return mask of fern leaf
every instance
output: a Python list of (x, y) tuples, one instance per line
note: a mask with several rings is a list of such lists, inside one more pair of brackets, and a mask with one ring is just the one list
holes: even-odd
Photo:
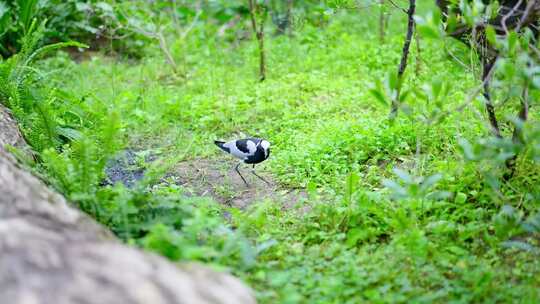
[(37, 49), (28, 56), (25, 61), (23, 65), (23, 66), (27, 66), (37, 57), (50, 51), (62, 48), (74, 46), (72, 47), (87, 48), (88, 48), (88, 45), (74, 41), (68, 41), (66, 42), (61, 42), (47, 45)]
[(56, 130), (56, 134), (60, 136), (62, 136), (70, 140), (71, 141), (80, 140), (83, 136), (81, 132), (75, 129), (67, 127), (57, 127)]

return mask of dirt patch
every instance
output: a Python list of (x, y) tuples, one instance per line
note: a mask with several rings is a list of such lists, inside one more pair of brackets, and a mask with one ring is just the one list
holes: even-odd
[(236, 163), (225, 159), (196, 159), (179, 163), (175, 168), (168, 176), (174, 179), (176, 183), (184, 187), (190, 191), (195, 195), (202, 196), (211, 196), (217, 201), (224, 204), (243, 209), (254, 203), (263, 201), (268, 199), (282, 204), (284, 208), (291, 208), (300, 202), (304, 201), (307, 197), (305, 192), (300, 190), (282, 189), (268, 173), (258, 168), (257, 173), (269, 182), (270, 185), (254, 176), (251, 172), (251, 166), (245, 165), (240, 165), (240, 171), (249, 184), (249, 187), (245, 185), (234, 169)]
[[(166, 178), (183, 187), (193, 196), (209, 196), (220, 203), (243, 209), (254, 203), (269, 200), (282, 205), (284, 209), (289, 209), (306, 200), (307, 196), (305, 191), (280, 187), (271, 176), (261, 168), (257, 169), (257, 174), (263, 177), (269, 184), (259, 179), (251, 173), (251, 166), (242, 164), (240, 170), (250, 186), (246, 186), (234, 169), (236, 162), (225, 158), (219, 159), (197, 159), (185, 161), (178, 164), (167, 174)], [(144, 152), (128, 149), (121, 152), (114, 158), (109, 160), (105, 169), (106, 178), (102, 181), (102, 185), (111, 185), (122, 182), (126, 187), (131, 188), (144, 177), (146, 164), (155, 160), (155, 156)]]

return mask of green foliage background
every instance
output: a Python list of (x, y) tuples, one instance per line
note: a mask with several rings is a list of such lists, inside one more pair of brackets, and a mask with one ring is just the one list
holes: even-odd
[[(454, 111), (478, 84), (474, 53), (452, 40), (422, 39), (420, 55), (414, 47), (405, 86), (407, 92), (402, 115), (389, 122), (387, 95), (393, 86), (389, 72), (397, 70), (404, 33), (405, 17), (396, 12), (390, 21), (385, 44), (378, 43), (376, 8), (351, 10), (320, 2), (300, 2), (294, 16), (310, 16), (293, 28), (293, 35), (267, 35), (268, 73), (266, 82), (257, 83), (257, 47), (251, 38), (246, 6), (240, 1), (209, 1), (197, 18), (197, 7), (191, 3), (160, 1), (150, 4), (67, 1), (65, 10), (51, 2), (36, 1), (36, 12), (27, 16), (20, 2), (0, 2), (0, 16), (17, 19), (2, 37), (3, 54), (17, 53), (0, 62), (0, 101), (13, 110), (33, 151), (33, 157), (18, 155), (30, 166), (78, 206), (112, 229), (125, 242), (157, 252), (173, 260), (198, 260), (237, 275), (255, 290), (260, 303), (535, 302), (540, 301), (539, 220), (540, 134), (537, 103), (532, 105), (530, 121), (523, 125), (525, 140), (519, 145), (491, 138), (484, 121), (482, 100), (477, 98), (461, 111)], [(210, 145), (215, 138), (231, 138), (241, 133), (269, 138), (273, 145), (272, 156), (262, 167), (273, 174), (283, 188), (306, 188), (307, 200), (290, 210), (272, 201), (257, 202), (245, 211), (229, 208), (204, 197), (190, 197), (185, 189), (163, 176), (180, 160), (217, 157), (219, 151)], [(147, 177), (133, 188), (102, 185), (106, 162), (126, 147), (137, 150), (141, 162), (147, 154), (158, 155), (159, 161), (146, 165)], [(68, 46), (85, 47), (73, 42), (40, 46), (75, 38), (97, 50), (86, 60), (75, 62), (68, 53), (52, 49)], [(150, 32), (162, 29), (180, 71), (176, 71), (164, 60), (163, 49), (152, 37), (142, 37), (140, 29)], [(128, 36), (97, 49), (94, 30), (105, 24), (104, 33), (114, 28)], [(516, 176), (507, 182), (501, 179), (506, 152), (520, 150)], [(109, 17), (86, 18), (82, 12), (89, 7), (109, 12)], [(501, 76), (496, 98), (503, 99), (509, 80)], [(421, 5), (419, 15), (427, 15), (434, 7)], [(432, 19), (427, 18), (421, 33), (430, 32)], [(466, 63), (471, 72), (449, 56), (449, 52)], [(513, 112), (511, 107), (500, 107), (502, 117)], [(514, 121), (510, 118), (504, 122), (508, 133)], [(230, 222), (222, 216), (225, 211), (231, 214)], [(17, 8), (6, 13), (1, 7)], [(191, 25), (190, 33), (179, 37)]]

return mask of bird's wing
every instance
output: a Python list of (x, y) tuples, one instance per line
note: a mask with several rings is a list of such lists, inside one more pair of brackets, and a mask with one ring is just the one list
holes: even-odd
[(247, 140), (233, 140), (223, 144), (223, 146), (228, 148), (229, 149), (229, 153), (236, 157), (241, 159), (243, 160), (247, 158), (250, 155), (248, 147)]
[(241, 139), (234, 141), (234, 144), (237, 149), (242, 152), (247, 154), (250, 152), (248, 147), (248, 143), (249, 139)]
[(247, 148), (249, 152), (250, 155), (254, 155), (257, 149), (257, 144), (254, 140), (248, 139), (246, 145), (247, 143)]

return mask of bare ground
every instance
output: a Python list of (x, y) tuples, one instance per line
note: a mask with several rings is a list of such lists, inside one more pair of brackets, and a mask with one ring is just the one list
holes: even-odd
[(243, 209), (254, 203), (263, 201), (267, 199), (277, 203), (281, 203), (284, 208), (292, 208), (298, 203), (306, 200), (306, 193), (301, 190), (281, 188), (275, 181), (262, 167), (257, 169), (256, 173), (269, 182), (269, 185), (256, 177), (250, 172), (252, 167), (244, 164), (240, 165), (240, 171), (249, 184), (248, 188), (233, 168), (237, 163), (224, 159), (195, 159), (182, 162), (177, 165), (168, 176), (173, 178), (175, 182), (189, 190), (192, 194), (200, 196), (210, 196), (217, 201), (223, 204)]
[[(296, 189), (289, 189), (281, 187), (269, 173), (265, 171), (263, 166), (258, 166), (257, 174), (263, 177), (269, 184), (259, 179), (251, 173), (252, 167), (243, 163), (240, 167), (240, 171), (249, 184), (247, 187), (234, 169), (236, 162), (228, 158), (214, 158), (210, 159), (194, 159), (180, 162), (170, 170), (166, 177), (187, 190), (192, 196), (209, 196), (219, 203), (238, 208), (245, 209), (254, 203), (269, 200), (275, 203), (281, 204), (284, 209), (294, 208), (300, 202), (304, 202), (307, 196), (305, 191)], [(145, 170), (136, 159), (139, 152), (128, 149), (118, 154), (115, 158), (109, 161), (105, 170), (107, 176), (101, 184), (110, 185), (120, 182), (128, 187), (132, 187), (144, 177)], [(151, 155), (144, 157), (144, 162), (152, 162), (156, 157)], [(300, 204), (302, 211), (308, 211), (306, 205)]]

